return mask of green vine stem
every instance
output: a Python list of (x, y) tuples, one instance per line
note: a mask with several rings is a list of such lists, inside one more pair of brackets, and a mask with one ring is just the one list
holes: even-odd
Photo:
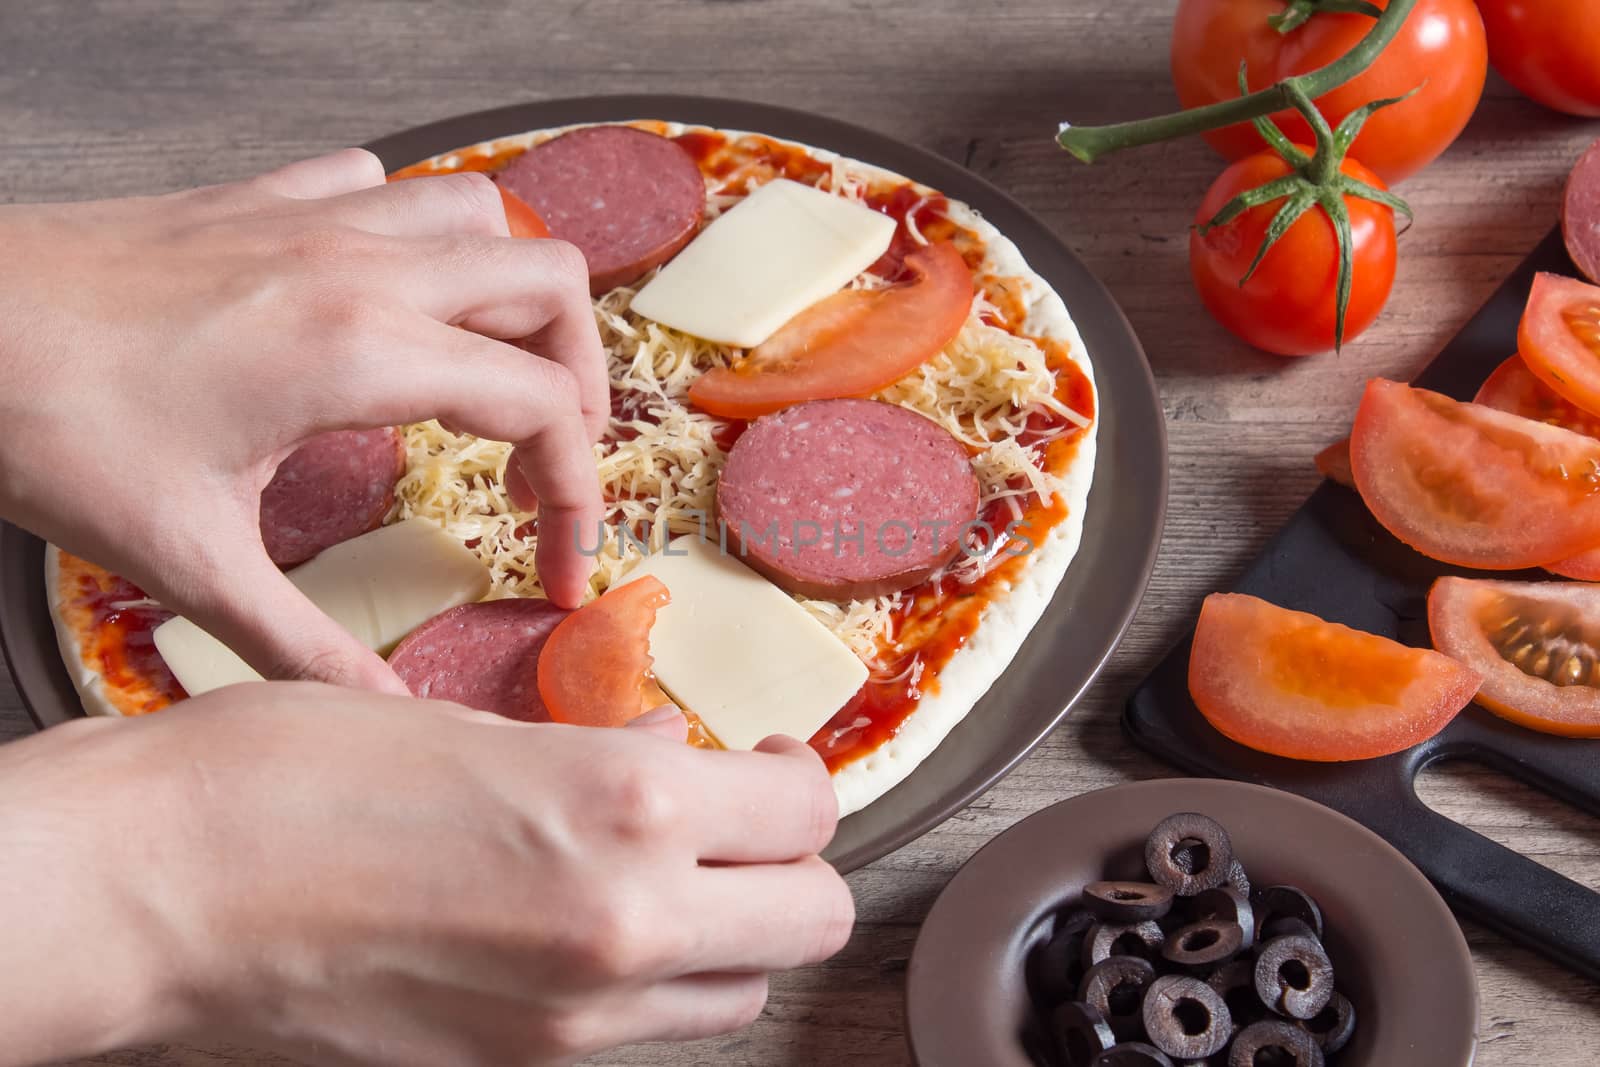
[[(1412, 94), (1372, 102), (1348, 114), (1337, 127), (1331, 127), (1305, 90), (1291, 80), (1286, 85), (1290, 105), (1306, 119), (1315, 136), (1316, 148), (1310, 156), (1292, 143), (1266, 115), (1251, 120), (1260, 135), (1291, 167), (1289, 175), (1238, 194), (1197, 230), (1203, 236), (1216, 227), (1230, 223), (1250, 209), (1283, 200), (1239, 286), (1247, 283), (1270, 249), (1309, 209), (1321, 208), (1335, 228), (1339, 252), (1336, 304), (1335, 349), (1342, 349), (1347, 309), (1353, 283), (1353, 238), (1346, 197), (1370, 200), (1410, 219), (1413, 214), (1405, 201), (1389, 192), (1343, 173), (1341, 164), (1367, 119), (1377, 110), (1400, 102)], [(1242, 93), (1247, 86), (1246, 75), (1242, 66), (1238, 77)]]
[[(1162, 116), (1102, 126), (1076, 126), (1063, 122), (1057, 137), (1060, 146), (1087, 164), (1109, 153), (1254, 120), (1295, 105), (1296, 95), (1313, 100), (1366, 71), (1398, 32), (1417, 0), (1391, 0), (1366, 36), (1345, 55), (1318, 70), (1284, 80), (1262, 90), (1233, 99)], [(1307, 16), (1337, 0), (1322, 0), (1311, 3)], [(1292, 4), (1285, 16), (1293, 15), (1296, 5)]]
[(1288, 0), (1288, 6), (1285, 11), (1269, 17), (1268, 24), (1280, 34), (1287, 34), (1303, 25), (1316, 13), (1354, 13), (1376, 18), (1382, 17), (1382, 10), (1366, 0)]

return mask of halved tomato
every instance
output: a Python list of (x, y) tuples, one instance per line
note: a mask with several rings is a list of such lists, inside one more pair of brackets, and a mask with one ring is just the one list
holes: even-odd
[(1449, 563), (1486, 569), (1515, 569), (1538, 566), (1600, 548), (1600, 442), (1559, 427), (1382, 379), (1370, 380), (1357, 413), (1351, 443), (1353, 474), (1364, 503), (1391, 533), (1427, 556)]
[(1478, 674), (1439, 652), (1411, 647), (1242, 594), (1215, 593), (1206, 598), (1197, 625), (1189, 667), (1189, 693), (1212, 727), (1237, 742), (1263, 752), (1294, 759), (1328, 762), (1373, 758), (1404, 750), (1436, 734), (1471, 700), (1481, 681)]
[(714, 368), (695, 381), (688, 392), (692, 403), (706, 412), (727, 418), (750, 419), (808, 400), (869, 396), (900, 379), (937, 354), (958, 334), (969, 314), (974, 294), (971, 271), (951, 242), (937, 242), (906, 255), (905, 267), (913, 276), (910, 282), (876, 290), (842, 290), (801, 311), (733, 368)]
[(562, 621), (550, 634), (537, 662), (538, 690), (553, 721), (579, 725), (609, 727), (622, 727), (644, 712), (669, 702), (650, 674), (649, 634), (659, 608), (671, 601), (667, 587), (652, 575), (612, 588)]
[(510, 236), (518, 238), (548, 238), (552, 235), (546, 223), (533, 207), (503, 185), (496, 183), (502, 199)]
[(1537, 274), (1519, 328), (1519, 349), (1530, 370), (1563, 397), (1588, 413), (1600, 415), (1600, 287), (1550, 273)]
[(1351, 464), (1350, 439), (1346, 437), (1330, 445), (1318, 453), (1314, 458), (1315, 465), (1325, 478), (1352, 489), (1356, 487)]
[(1483, 680), (1476, 700), (1508, 721), (1539, 731), (1575, 737), (1600, 737), (1600, 587), (1581, 583), (1499, 581), (1444, 577), (1435, 582), (1428, 599), (1429, 624), (1435, 648), (1481, 673)]

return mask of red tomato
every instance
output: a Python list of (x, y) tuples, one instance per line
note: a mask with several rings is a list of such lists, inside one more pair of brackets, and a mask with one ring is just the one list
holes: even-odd
[[(1250, 209), (1226, 225), (1214, 227), (1201, 236), (1199, 229), (1238, 194), (1290, 174), (1291, 166), (1275, 152), (1255, 154), (1228, 167), (1213, 184), (1200, 206), (1190, 238), (1190, 269), (1202, 301), (1219, 322), (1250, 345), (1284, 356), (1308, 355), (1334, 348), (1339, 247), (1333, 223), (1319, 207), (1306, 212), (1269, 250), (1247, 283), (1239, 285), (1282, 202), (1273, 202)], [(1354, 338), (1371, 325), (1388, 299), (1396, 271), (1396, 235), (1392, 209), (1366, 200), (1346, 197), (1352, 230), (1353, 282), (1345, 326), (1345, 341)], [(1354, 160), (1346, 159), (1341, 168), (1344, 173), (1383, 189), (1378, 177)]]
[(532, 206), (502, 185), (497, 184), (504, 206), (510, 236), (520, 238), (550, 238), (550, 232), (545, 222)]
[(868, 396), (898, 380), (938, 353), (958, 334), (970, 312), (974, 292), (971, 271), (952, 243), (939, 241), (910, 253), (904, 261), (912, 281), (882, 289), (840, 291), (799, 313), (734, 368), (714, 368), (695, 381), (688, 392), (691, 402), (704, 411), (727, 418), (750, 419), (808, 400)]
[(612, 588), (562, 621), (550, 634), (537, 662), (537, 687), (553, 721), (579, 725), (617, 727), (668, 701), (650, 675), (649, 633), (658, 609), (671, 600), (666, 586), (652, 575)]
[(1382, 379), (1370, 380), (1357, 413), (1351, 440), (1352, 466), (1358, 490), (1371, 512), (1391, 533), (1424, 554), (1444, 562), (1486, 569), (1514, 569), (1543, 565), (1600, 547), (1600, 441), (1557, 427)]
[(1497, 715), (1534, 730), (1574, 737), (1600, 737), (1600, 646), (1600, 587), (1581, 583), (1488, 581), (1446, 576), (1435, 583), (1428, 598), (1429, 625), (1435, 648), (1480, 673), (1483, 680), (1476, 700)]
[(1351, 468), (1350, 441), (1348, 437), (1332, 444), (1321, 451), (1313, 459), (1318, 470), (1328, 479), (1348, 488), (1355, 488), (1354, 476)]
[(1263, 752), (1294, 759), (1329, 762), (1373, 758), (1404, 750), (1438, 733), (1474, 697), (1480, 675), (1438, 652), (1415, 648), (1245, 595), (1217, 593), (1206, 597), (1196, 629), (1189, 666), (1189, 689), (1197, 707), (1214, 728), (1236, 742)]
[(1477, 0), (1488, 35), (1490, 56), (1496, 70), (1524, 94), (1547, 107), (1581, 116), (1600, 117), (1600, 19), (1593, 0)]
[[(1430, 163), (1454, 141), (1474, 112), (1485, 82), (1488, 57), (1483, 22), (1471, 0), (1420, 0), (1388, 47), (1366, 72), (1317, 99), (1318, 108), (1332, 125), (1370, 101), (1397, 97), (1421, 86), (1414, 97), (1375, 113), (1366, 124), (1350, 152), (1391, 184), (1399, 181)], [(1237, 98), (1239, 65), (1246, 62), (1250, 89), (1261, 89), (1287, 77), (1311, 72), (1341, 57), (1372, 29), (1373, 19), (1359, 14), (1319, 13), (1298, 29), (1282, 35), (1268, 24), (1268, 17), (1284, 12), (1283, 0), (1181, 0), (1174, 26), (1171, 51), (1172, 73), (1182, 105), (1192, 107)], [(1263, 149), (1263, 141), (1247, 122), (1204, 134), (1227, 158), (1238, 160)], [(1273, 117), (1292, 141), (1307, 142), (1313, 137), (1304, 119), (1293, 111), (1282, 111)], [(1387, 7), (1388, 0), (1373, 0), (1379, 8)]]
[(1600, 414), (1600, 287), (1549, 273), (1537, 274), (1519, 328), (1519, 349), (1529, 369), (1558, 394), (1589, 413)]

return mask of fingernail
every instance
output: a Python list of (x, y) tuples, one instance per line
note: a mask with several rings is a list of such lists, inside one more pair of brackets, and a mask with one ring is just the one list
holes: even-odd
[(644, 713), (630, 721), (627, 725), (631, 727), (636, 726), (644, 727), (668, 722), (682, 714), (681, 709), (673, 703), (669, 702)]

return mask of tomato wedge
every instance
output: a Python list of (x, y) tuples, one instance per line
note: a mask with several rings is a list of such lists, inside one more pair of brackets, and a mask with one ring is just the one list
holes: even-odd
[(951, 242), (938, 242), (909, 253), (904, 261), (912, 281), (878, 290), (841, 290), (799, 313), (733, 368), (714, 368), (695, 381), (688, 392), (691, 402), (705, 412), (728, 418), (751, 419), (804, 401), (867, 396), (889, 386), (940, 352), (959, 333), (970, 312), (974, 292), (971, 271)]
[(1210, 724), (1230, 739), (1257, 750), (1293, 759), (1332, 762), (1373, 758), (1404, 750), (1436, 734), (1474, 697), (1480, 675), (1439, 652), (1411, 647), (1242, 594), (1215, 593), (1206, 598), (1198, 621), (1189, 666), (1189, 689), (1195, 703)]
[[(1500, 365), (1479, 390), (1475, 402), (1584, 434), (1589, 437), (1600, 438), (1600, 418), (1582, 410), (1562, 397), (1531, 372), (1520, 356), (1513, 356)], [(1575, 557), (1545, 565), (1546, 569), (1563, 576), (1588, 581), (1600, 580), (1600, 551), (1592, 551)]]
[(1346, 437), (1330, 445), (1318, 453), (1314, 458), (1315, 467), (1328, 479), (1338, 484), (1352, 489), (1356, 487), (1351, 464), (1350, 439)]
[(1593, 415), (1568, 401), (1532, 372), (1520, 355), (1513, 355), (1497, 368), (1478, 391), (1474, 402), (1600, 439), (1600, 416)]
[(617, 727), (668, 701), (650, 674), (649, 634), (659, 608), (671, 601), (667, 587), (652, 575), (612, 588), (562, 621), (551, 633), (537, 662), (537, 688), (553, 721), (577, 725)]
[(1574, 737), (1600, 737), (1600, 587), (1581, 583), (1499, 581), (1444, 577), (1435, 582), (1428, 599), (1429, 625), (1435, 647), (1483, 675), (1478, 703), (1511, 722), (1539, 731)]
[(1600, 547), (1600, 442), (1565, 429), (1382, 379), (1370, 380), (1357, 413), (1351, 442), (1352, 466), (1359, 493), (1378, 521), (1398, 538), (1434, 560), (1484, 569), (1515, 569), (1543, 565)]
[(1519, 328), (1519, 349), (1530, 370), (1566, 400), (1589, 413), (1600, 415), (1600, 287), (1549, 273), (1537, 274)]
[(549, 238), (551, 234), (545, 222), (532, 206), (502, 185), (496, 183), (502, 199), (510, 236), (518, 238)]

